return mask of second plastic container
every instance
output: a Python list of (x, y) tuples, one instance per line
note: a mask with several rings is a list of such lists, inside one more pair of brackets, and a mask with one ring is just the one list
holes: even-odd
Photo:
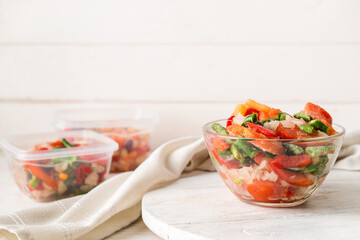
[(121, 108), (109, 108), (103, 109), (97, 108), (64, 110), (57, 113), (56, 118), (56, 128), (63, 131), (84, 129), (88, 130), (92, 130), (105, 135), (117, 142), (119, 146), (119, 150), (115, 151), (112, 159), (111, 172), (117, 172), (132, 171), (144, 161), (150, 152), (150, 138), (155, 125), (157, 121), (157, 116), (153, 113), (137, 107), (123, 107)]

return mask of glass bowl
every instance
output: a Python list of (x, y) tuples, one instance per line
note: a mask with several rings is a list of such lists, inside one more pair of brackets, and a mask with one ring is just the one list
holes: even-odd
[(241, 200), (252, 204), (271, 207), (289, 207), (299, 205), (305, 202), (323, 182), (334, 164), (339, 153), (345, 133), (345, 129), (341, 126), (336, 124), (332, 125), (338, 133), (334, 135), (330, 136), (308, 139), (255, 139), (236, 137), (228, 135), (222, 135), (215, 132), (211, 126), (215, 123), (226, 126), (226, 120), (220, 120), (208, 123), (203, 127), (203, 131), (206, 144), (210, 157), (216, 169), (229, 189)]

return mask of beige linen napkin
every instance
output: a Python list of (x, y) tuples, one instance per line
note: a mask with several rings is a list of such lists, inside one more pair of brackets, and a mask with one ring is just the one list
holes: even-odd
[(334, 166), (335, 169), (350, 170), (360, 170), (360, 130), (355, 130), (347, 132), (340, 152), (338, 158), (338, 160)]
[[(198, 137), (186, 137), (169, 141), (155, 150), (145, 162), (133, 172), (122, 173), (111, 178), (85, 195), (58, 201), (36, 208), (13, 212), (0, 216), (0, 239), (11, 239), (52, 240), (63, 239), (68, 240), (77, 238), (90, 240), (103, 238), (128, 225), (137, 219), (141, 213), (140, 203), (143, 195), (150, 190), (161, 186), (180, 177), (182, 172), (196, 169), (213, 171), (214, 169), (209, 158), (203, 139)], [(341, 169), (360, 170), (360, 130), (348, 133), (344, 142), (344, 146), (340, 153), (341, 159), (334, 167)]]

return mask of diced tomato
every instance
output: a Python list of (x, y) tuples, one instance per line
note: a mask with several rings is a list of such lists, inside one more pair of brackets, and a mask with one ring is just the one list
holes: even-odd
[(258, 124), (250, 123), (251, 122), (247, 123), (247, 126), (251, 129), (263, 134), (263, 135), (267, 136), (271, 138), (277, 138), (278, 136), (278, 135), (269, 129)]
[(230, 126), (230, 124), (231, 126), (233, 122), (233, 118), (236, 116), (232, 115), (234, 116), (230, 116), (227, 121), (226, 127)]
[(265, 157), (265, 153), (263, 152), (261, 152), (257, 154), (253, 160), (258, 164), (260, 164)]
[(311, 116), (313, 119), (317, 119), (321, 121), (325, 121), (327, 123), (331, 126), (333, 121), (331, 115), (325, 110), (319, 106), (310, 102), (309, 102), (305, 105), (304, 112), (305, 113)]
[(230, 146), (222, 139), (217, 137), (213, 137), (211, 140), (212, 143), (217, 150), (222, 151), (230, 148)]
[(312, 157), (306, 154), (301, 154), (303, 155), (291, 156), (283, 155), (279, 155), (274, 158), (272, 162), (273, 166), (277, 167), (278, 168), (300, 168), (305, 167), (311, 163), (312, 161)]
[(220, 165), (224, 165), (226, 162), (224, 159), (220, 157), (217, 150), (215, 149), (214, 148), (211, 152), (216, 160), (217, 160)]
[(314, 185), (314, 181), (307, 177), (306, 175), (283, 169), (281, 169), (277, 167), (271, 162), (270, 164), (273, 170), (280, 178), (288, 183), (296, 186), (307, 187), (312, 185), (313, 183)]
[(239, 161), (235, 159), (231, 160), (226, 162), (226, 167), (229, 169), (240, 169), (241, 167)]
[(254, 200), (263, 202), (267, 202), (271, 201), (268, 199), (274, 195), (274, 191), (273, 186), (274, 188), (274, 183), (269, 181), (263, 181), (255, 179), (254, 179), (252, 184), (248, 184), (247, 186), (247, 190), (251, 196), (252, 195), (254, 198)]

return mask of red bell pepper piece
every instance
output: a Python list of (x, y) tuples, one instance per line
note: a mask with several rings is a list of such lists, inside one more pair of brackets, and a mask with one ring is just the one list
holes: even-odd
[(226, 127), (230, 126), (230, 124), (231, 126), (233, 122), (233, 118), (236, 116), (230, 116), (227, 121)]
[(211, 152), (216, 160), (217, 160), (220, 165), (222, 165), (226, 163), (226, 161), (220, 157), (217, 150), (215, 149), (214, 148)]
[(275, 157), (272, 162), (273, 166), (277, 167), (278, 168), (300, 168), (305, 167), (311, 163), (312, 161), (312, 157), (306, 154), (302, 154), (302, 155), (293, 156), (281, 155)]
[(269, 129), (258, 124), (256, 124), (248, 122), (249, 123), (246, 123), (249, 128), (263, 134), (264, 135), (271, 138), (277, 138), (278, 136), (278, 135)]
[(27, 165), (23, 165), (24, 170), (25, 169), (28, 169), (31, 173), (32, 174), (36, 177), (41, 180), (45, 183), (51, 187), (56, 190), (58, 189), (58, 185), (57, 185), (56, 181), (49, 176), (48, 175), (43, 169), (37, 166), (33, 165), (25, 164)]

